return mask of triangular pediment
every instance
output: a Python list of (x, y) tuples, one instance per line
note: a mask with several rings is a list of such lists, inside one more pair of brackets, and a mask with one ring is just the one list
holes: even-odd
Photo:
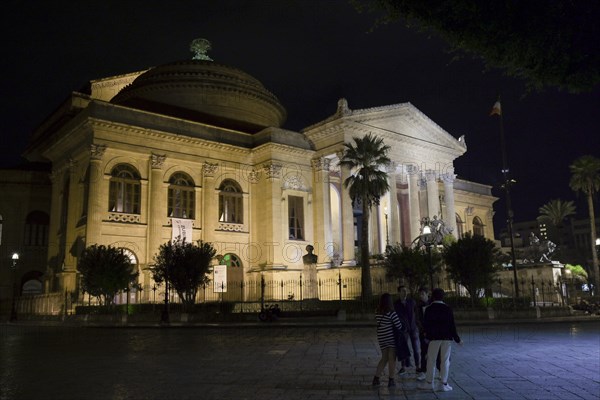
[(384, 139), (386, 143), (392, 147), (391, 155), (400, 158), (434, 157), (445, 162), (450, 162), (465, 153), (467, 149), (464, 137), (457, 139), (450, 134), (410, 103), (403, 103), (374, 108), (351, 110), (344, 99), (339, 99), (337, 111), (334, 115), (303, 130), (304, 134), (316, 145), (317, 150), (329, 148), (337, 143), (351, 141), (353, 137), (362, 136), (369, 133)]
[(345, 122), (358, 127), (369, 129), (372, 133), (392, 138), (396, 141), (417, 144), (421, 143), (429, 147), (446, 149), (442, 151), (456, 152), (458, 157), (466, 151), (466, 146), (463, 140), (456, 139), (410, 103), (402, 103), (389, 106), (357, 110), (352, 110), (351, 115), (345, 116)]

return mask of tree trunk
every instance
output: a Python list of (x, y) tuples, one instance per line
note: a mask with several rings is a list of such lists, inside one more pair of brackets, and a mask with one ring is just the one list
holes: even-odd
[(597, 237), (596, 233), (595, 220), (595, 216), (593, 204), (592, 192), (589, 190), (587, 199), (588, 201), (588, 205), (590, 220), (591, 236), (592, 258), (593, 262), (594, 284), (594, 294), (598, 296), (598, 291), (600, 288), (600, 270), (599, 266), (597, 250), (596, 246), (595, 241)]
[(362, 298), (363, 302), (371, 302), (372, 298), (372, 291), (369, 258), (369, 221), (370, 211), (368, 203), (364, 198), (362, 204), (362, 209), (363, 213), (362, 215), (361, 238), (361, 290)]

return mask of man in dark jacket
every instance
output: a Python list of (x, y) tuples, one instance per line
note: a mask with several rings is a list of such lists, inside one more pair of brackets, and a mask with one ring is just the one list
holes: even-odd
[[(404, 286), (399, 286), (398, 289), (399, 295), (399, 299), (393, 304), (397, 315), (406, 322), (407, 329), (405, 335), (405, 340), (411, 343), (415, 365), (418, 374), (420, 368), (420, 354), (421, 354), (419, 338), (419, 330), (416, 323), (416, 318), (415, 314), (416, 310), (416, 305), (413, 299), (408, 298), (408, 289)], [(402, 362), (399, 374), (405, 374), (407, 368), (411, 366), (410, 355), (408, 358), (400, 361)]]
[(435, 389), (443, 391), (451, 391), (452, 387), (448, 383), (448, 377), (450, 364), (451, 344), (453, 340), (458, 344), (462, 344), (461, 340), (457, 332), (452, 309), (443, 302), (444, 292), (441, 288), (435, 288), (432, 293), (432, 303), (425, 310), (423, 321), (423, 325), (425, 332), (425, 336), (429, 341), (429, 345), (427, 357), (427, 368), (426, 381), (419, 385), (419, 389), (434, 389), (433, 384), (435, 376), (435, 362), (438, 351), (440, 352), (441, 368), (440, 367), (441, 382), (441, 386)]
[(419, 288), (418, 297), (416, 305), (416, 322), (419, 333), (419, 339), (421, 352), (420, 353), (420, 365), (417, 363), (417, 374), (416, 379), (420, 381), (425, 380), (426, 376), (425, 374), (427, 367), (426, 369), (428, 345), (429, 341), (425, 337), (425, 332), (423, 324), (424, 316), (424, 312), (426, 308), (430, 303), (429, 294), (429, 290), (425, 287)]

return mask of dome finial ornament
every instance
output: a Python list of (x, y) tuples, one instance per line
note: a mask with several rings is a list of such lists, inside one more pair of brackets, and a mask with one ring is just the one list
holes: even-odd
[(212, 48), (209, 40), (203, 38), (199, 38), (193, 40), (190, 45), (190, 50), (194, 53), (193, 60), (199, 60), (214, 61), (206, 53)]

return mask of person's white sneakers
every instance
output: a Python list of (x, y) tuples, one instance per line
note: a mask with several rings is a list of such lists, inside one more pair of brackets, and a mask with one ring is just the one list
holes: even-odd
[(439, 383), (436, 387), (435, 390), (438, 391), (448, 392), (453, 390), (452, 386), (451, 386), (448, 384)]
[(419, 390), (433, 390), (433, 384), (431, 383), (425, 382), (427, 381), (421, 381), (423, 382), (419, 382), (417, 386)]
[(416, 378), (418, 381), (422, 381), (426, 379), (426, 374), (422, 372), (419, 372), (416, 377)]

